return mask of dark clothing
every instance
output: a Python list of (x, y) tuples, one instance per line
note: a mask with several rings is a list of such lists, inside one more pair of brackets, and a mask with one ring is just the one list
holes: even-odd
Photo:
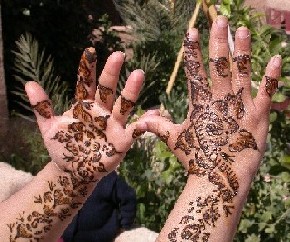
[(135, 192), (124, 180), (119, 177), (115, 171), (101, 179), (91, 195), (87, 200), (82, 208), (73, 219), (63, 234), (63, 238), (65, 242), (112, 242), (116, 236), (120, 229), (128, 229), (133, 225), (136, 214), (136, 196)]

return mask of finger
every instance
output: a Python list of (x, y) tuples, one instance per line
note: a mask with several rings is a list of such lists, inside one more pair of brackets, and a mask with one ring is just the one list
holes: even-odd
[(94, 48), (86, 48), (81, 57), (81, 59), (79, 65), (77, 79), (78, 77), (75, 95), (75, 99), (78, 101), (90, 99), (90, 100), (94, 100), (94, 98), (96, 90), (96, 62), (97, 58), (96, 53)]
[(213, 22), (211, 31), (210, 35), (209, 48), (209, 64), (210, 74), (212, 81), (212, 91), (215, 98), (219, 98), (225, 94), (232, 93), (230, 68), (229, 61), (228, 33), (228, 21), (226, 17), (222, 16), (218, 16), (216, 20)]
[(175, 124), (173, 123), (168, 119), (161, 116), (153, 115), (148, 115), (141, 118), (140, 118), (139, 122), (145, 122), (147, 126), (147, 131), (151, 132), (157, 135), (163, 142), (167, 144), (170, 149), (173, 150), (175, 146), (176, 140), (177, 135), (180, 129), (180, 124)]
[(254, 101), (254, 103), (258, 110), (262, 112), (267, 112), (270, 110), (271, 102), (271, 98), (276, 91), (278, 87), (278, 81), (281, 75), (281, 67), (282, 63), (281, 56), (279, 55), (275, 55), (277, 56), (272, 57), (269, 62), (266, 68), (265, 74), (260, 85), (257, 95)]
[(47, 95), (43, 89), (37, 82), (34, 82), (30, 81), (32, 82), (27, 82), (25, 86), (25, 90), (28, 96), (31, 105), (33, 109), (36, 116), (38, 125), (40, 130), (42, 134), (45, 134), (47, 130), (51, 127), (52, 119), (54, 115), (52, 106), (50, 101)]
[(126, 123), (128, 116), (133, 108), (141, 90), (144, 80), (145, 79), (143, 70), (135, 70), (129, 76), (125, 86), (121, 93), (120, 97), (117, 99), (112, 112), (112, 116), (123, 125)]
[[(233, 59), (233, 83), (232, 81), (233, 90), (236, 94), (239, 90), (243, 89), (244, 96), (251, 97), (251, 42), (250, 31), (245, 27), (241, 27), (237, 29), (235, 37), (235, 49)], [(245, 101), (248, 100), (252, 102), (252, 98), (246, 98)]]
[(147, 124), (144, 118), (149, 117), (154, 118), (154, 116), (160, 116), (160, 111), (156, 109), (152, 109), (145, 112), (137, 121), (132, 123), (126, 127), (126, 134), (134, 139), (138, 138), (145, 133), (148, 129)]
[(204, 101), (208, 101), (208, 99), (211, 96), (205, 70), (202, 61), (202, 56), (200, 48), (198, 30), (193, 28), (189, 30), (184, 41), (184, 63), (185, 67), (184, 67), (186, 75), (188, 79), (187, 85), (188, 85), (189, 98), (192, 100), (189, 103), (189, 111), (191, 111), (194, 104), (199, 103)]
[(95, 99), (98, 104), (106, 109), (111, 111), (115, 97), (116, 88), (121, 68), (124, 61), (125, 55), (123, 52), (118, 51), (113, 53), (109, 56), (101, 75), (99, 79), (99, 83), (98, 85), (96, 94)]

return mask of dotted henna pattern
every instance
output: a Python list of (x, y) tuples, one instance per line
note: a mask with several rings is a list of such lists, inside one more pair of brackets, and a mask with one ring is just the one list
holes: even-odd
[(266, 91), (270, 97), (274, 94), (275, 94), (276, 91), (278, 87), (278, 83), (277, 79), (272, 78), (268, 76), (265, 76), (266, 80), (266, 84), (265, 85)]
[(218, 76), (225, 77), (229, 76), (229, 63), (227, 58), (225, 57), (219, 57), (215, 58), (210, 58), (209, 61), (214, 63), (214, 65), (216, 69)]
[[(239, 184), (236, 173), (231, 166), (235, 161), (236, 154), (246, 149), (258, 150), (257, 144), (252, 134), (248, 131), (240, 127), (237, 121), (244, 117), (245, 110), (242, 98), (243, 91), (242, 87), (236, 94), (227, 94), (223, 98), (216, 100), (212, 100), (212, 95), (205, 77), (199, 75), (199, 65), (196, 52), (197, 44), (189, 44), (192, 42), (187, 38), (185, 41), (185, 62), (190, 61), (190, 63), (185, 63), (185, 71), (190, 79), (190, 93), (192, 100), (192, 110), (190, 116), (190, 125), (182, 131), (178, 137), (174, 149), (181, 150), (186, 156), (190, 156), (188, 174), (206, 178), (215, 187), (209, 195), (199, 197), (188, 204), (187, 214), (182, 217), (179, 224), (169, 233), (167, 237), (170, 242), (190, 241), (197, 242), (201, 241), (206, 242), (211, 238), (207, 228), (212, 228), (216, 226), (221, 217), (226, 217), (230, 216), (235, 208), (233, 202), (239, 191)], [(222, 57), (209, 60), (216, 65), (218, 75), (226, 78), (225, 69), (229, 69), (227, 59)], [(247, 56), (239, 58), (243, 61), (249, 61)], [(246, 70), (241, 67), (241, 72)]]
[(32, 108), (36, 110), (41, 116), (47, 119), (51, 118), (52, 114), (51, 107), (51, 102), (49, 100), (45, 100), (40, 102), (39, 101), (36, 105), (32, 105)]
[(238, 72), (241, 74), (245, 75), (249, 75), (249, 64), (251, 60), (250, 56), (246, 54), (242, 54), (244, 55), (239, 55), (233, 58), (233, 62), (236, 62), (237, 64)]

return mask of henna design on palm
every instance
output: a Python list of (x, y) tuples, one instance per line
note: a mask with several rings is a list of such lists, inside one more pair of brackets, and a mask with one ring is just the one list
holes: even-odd
[(110, 88), (104, 86), (100, 84), (98, 86), (100, 98), (103, 103), (107, 103), (107, 99), (109, 95), (113, 95), (113, 90)]
[[(79, 79), (76, 94), (76, 102), (72, 105), (71, 109), (62, 116), (54, 116), (51, 103), (44, 91), (37, 83), (29, 83), (28, 94), (29, 98), (32, 103), (36, 103), (33, 107), (47, 148), (53, 162), (55, 162), (62, 173), (58, 176), (58, 180), (52, 180), (48, 181), (46, 191), (34, 197), (34, 201), (35, 209), (31, 212), (27, 212), (23, 211), (13, 222), (7, 225), (10, 232), (10, 241), (15, 242), (24, 240), (31, 241), (39, 241), (43, 240), (48, 232), (51, 231), (57, 220), (63, 221), (69, 217), (82, 205), (92, 188), (99, 180), (102, 177), (112, 170), (116, 168), (124, 154), (130, 147), (133, 141), (132, 136), (133, 128), (137, 129), (133, 122), (132, 128), (125, 128), (126, 117), (125, 113), (122, 121), (111, 118), (114, 113), (114, 107), (104, 108), (101, 103), (107, 100), (107, 95), (115, 93), (112, 89), (106, 89), (102, 100), (94, 99), (93, 92), (95, 92), (92, 65), (96, 62), (94, 52), (90, 49), (85, 51), (81, 59), (78, 74)], [(133, 81), (141, 89), (144, 78), (143, 72), (138, 71), (130, 80), (129, 76), (127, 84), (129, 91)], [(134, 100), (140, 91), (135, 88), (133, 92), (127, 91)], [(116, 132), (122, 136), (122, 143), (114, 137)], [(120, 102), (115, 103), (117, 107), (115, 113), (120, 111), (121, 106)], [(112, 64), (113, 58), (111, 58), (107, 65), (107, 70)], [(118, 150), (115, 146), (115, 141), (118, 142), (118, 146), (122, 151)], [(120, 53), (116, 55), (120, 59)], [(98, 90), (102, 89), (100, 84)], [(118, 80), (114, 79), (112, 83)]]
[(125, 97), (121, 96), (121, 106), (120, 113), (123, 115), (129, 111), (127, 110), (131, 110), (131, 108), (136, 104), (130, 100), (126, 99)]
[(49, 100), (46, 100), (39, 102), (35, 105), (32, 105), (32, 108), (36, 110), (41, 116), (47, 119), (51, 118), (52, 115), (50, 107), (51, 106), (51, 102)]

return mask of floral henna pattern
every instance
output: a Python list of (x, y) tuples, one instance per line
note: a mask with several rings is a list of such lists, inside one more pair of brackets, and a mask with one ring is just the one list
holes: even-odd
[(127, 100), (125, 97), (121, 96), (121, 106), (120, 113), (123, 115), (130, 110), (133, 106), (134, 108), (135, 102), (130, 101), (132, 100)]
[(265, 76), (266, 80), (266, 82), (265, 86), (267, 94), (271, 97), (274, 93), (275, 94), (276, 91), (278, 87), (278, 83), (277, 79), (272, 78), (268, 76)]
[(90, 87), (93, 83), (92, 70), (91, 66), (96, 62), (97, 57), (94, 49), (91, 48), (87, 48), (84, 52), (82, 56), (79, 64), (78, 73), (78, 80), (76, 88), (75, 99), (78, 101), (83, 100), (88, 98), (88, 90), (87, 92), (86, 86)]
[(237, 64), (237, 66), (239, 74), (245, 75), (249, 75), (249, 64), (251, 60), (250, 56), (245, 54), (241, 55), (239, 55), (233, 58), (233, 62), (236, 62)]
[(210, 58), (209, 61), (213, 63), (216, 69), (218, 76), (225, 77), (229, 76), (229, 65), (228, 58), (224, 57), (218, 57), (216, 58)]
[(49, 100), (46, 100), (39, 102), (35, 105), (32, 105), (32, 108), (36, 110), (39, 114), (40, 115), (45, 118), (48, 119), (52, 117), (51, 108), (51, 102)]
[(34, 198), (34, 204), (40, 207), (38, 210), (28, 214), (23, 211), (16, 220), (15, 222), (7, 225), (10, 231), (10, 242), (22, 241), (22, 239), (26, 239), (31, 242), (37, 241), (41, 241), (45, 238), (45, 234), (51, 231), (54, 220), (58, 219), (62, 221), (71, 216), (71, 211), (79, 208), (81, 204), (76, 200), (79, 196), (83, 197), (87, 196), (85, 183), (79, 182), (69, 176), (59, 176), (57, 182), (48, 181), (47, 187), (47, 191), (40, 195)]
[[(208, 233), (208, 229), (216, 226), (221, 217), (226, 217), (230, 216), (235, 208), (233, 202), (239, 191), (239, 182), (235, 170), (231, 167), (235, 160), (236, 154), (246, 149), (258, 150), (256, 141), (252, 134), (247, 130), (240, 127), (238, 120), (244, 117), (245, 110), (242, 98), (243, 92), (243, 87), (235, 94), (229, 94), (218, 100), (212, 100), (212, 94), (204, 77), (199, 76), (197, 69), (199, 66), (193, 63), (198, 60), (192, 52), (195, 49), (185, 48), (185, 61), (190, 60), (190, 64), (185, 63), (186, 72), (190, 74), (190, 91), (192, 99), (192, 110), (190, 116), (190, 123), (187, 128), (181, 132), (176, 141), (174, 149), (182, 151), (186, 156), (190, 156), (188, 174), (193, 175), (207, 179), (214, 187), (209, 195), (199, 197), (195, 200), (188, 203), (187, 215), (183, 216), (180, 221), (179, 226), (175, 227), (167, 236), (170, 242), (189, 241), (200, 241), (207, 242), (210, 238), (210, 233)], [(218, 58), (210, 61), (215, 64), (219, 76), (226, 77), (225, 71), (228, 67), (227, 58)], [(186, 46), (192, 46), (187, 43)]]
[(103, 103), (106, 103), (107, 101), (107, 99), (109, 95), (113, 95), (113, 90), (100, 84), (98, 86), (100, 98)]
[[(63, 148), (62, 158), (65, 175), (59, 176), (57, 181), (48, 182), (46, 191), (34, 198), (34, 204), (38, 207), (30, 214), (24, 212), (12, 223), (7, 225), (10, 231), (10, 242), (16, 242), (25, 239), (28, 241), (40, 241), (44, 239), (46, 234), (50, 231), (56, 219), (62, 220), (72, 216), (72, 211), (80, 207), (83, 202), (82, 198), (88, 196), (88, 187), (92, 184), (96, 184), (99, 180), (97, 173), (107, 173), (108, 169), (102, 159), (105, 157), (111, 157), (121, 154), (114, 146), (113, 144), (108, 142), (106, 134), (108, 115), (102, 116), (93, 116), (93, 102), (79, 101), (73, 105), (72, 113), (74, 118), (79, 120), (68, 125), (54, 134), (51, 140), (60, 143)], [(49, 118), (50, 116), (43, 110), (48, 110), (48, 101), (43, 101), (35, 107), (42, 116)]]

